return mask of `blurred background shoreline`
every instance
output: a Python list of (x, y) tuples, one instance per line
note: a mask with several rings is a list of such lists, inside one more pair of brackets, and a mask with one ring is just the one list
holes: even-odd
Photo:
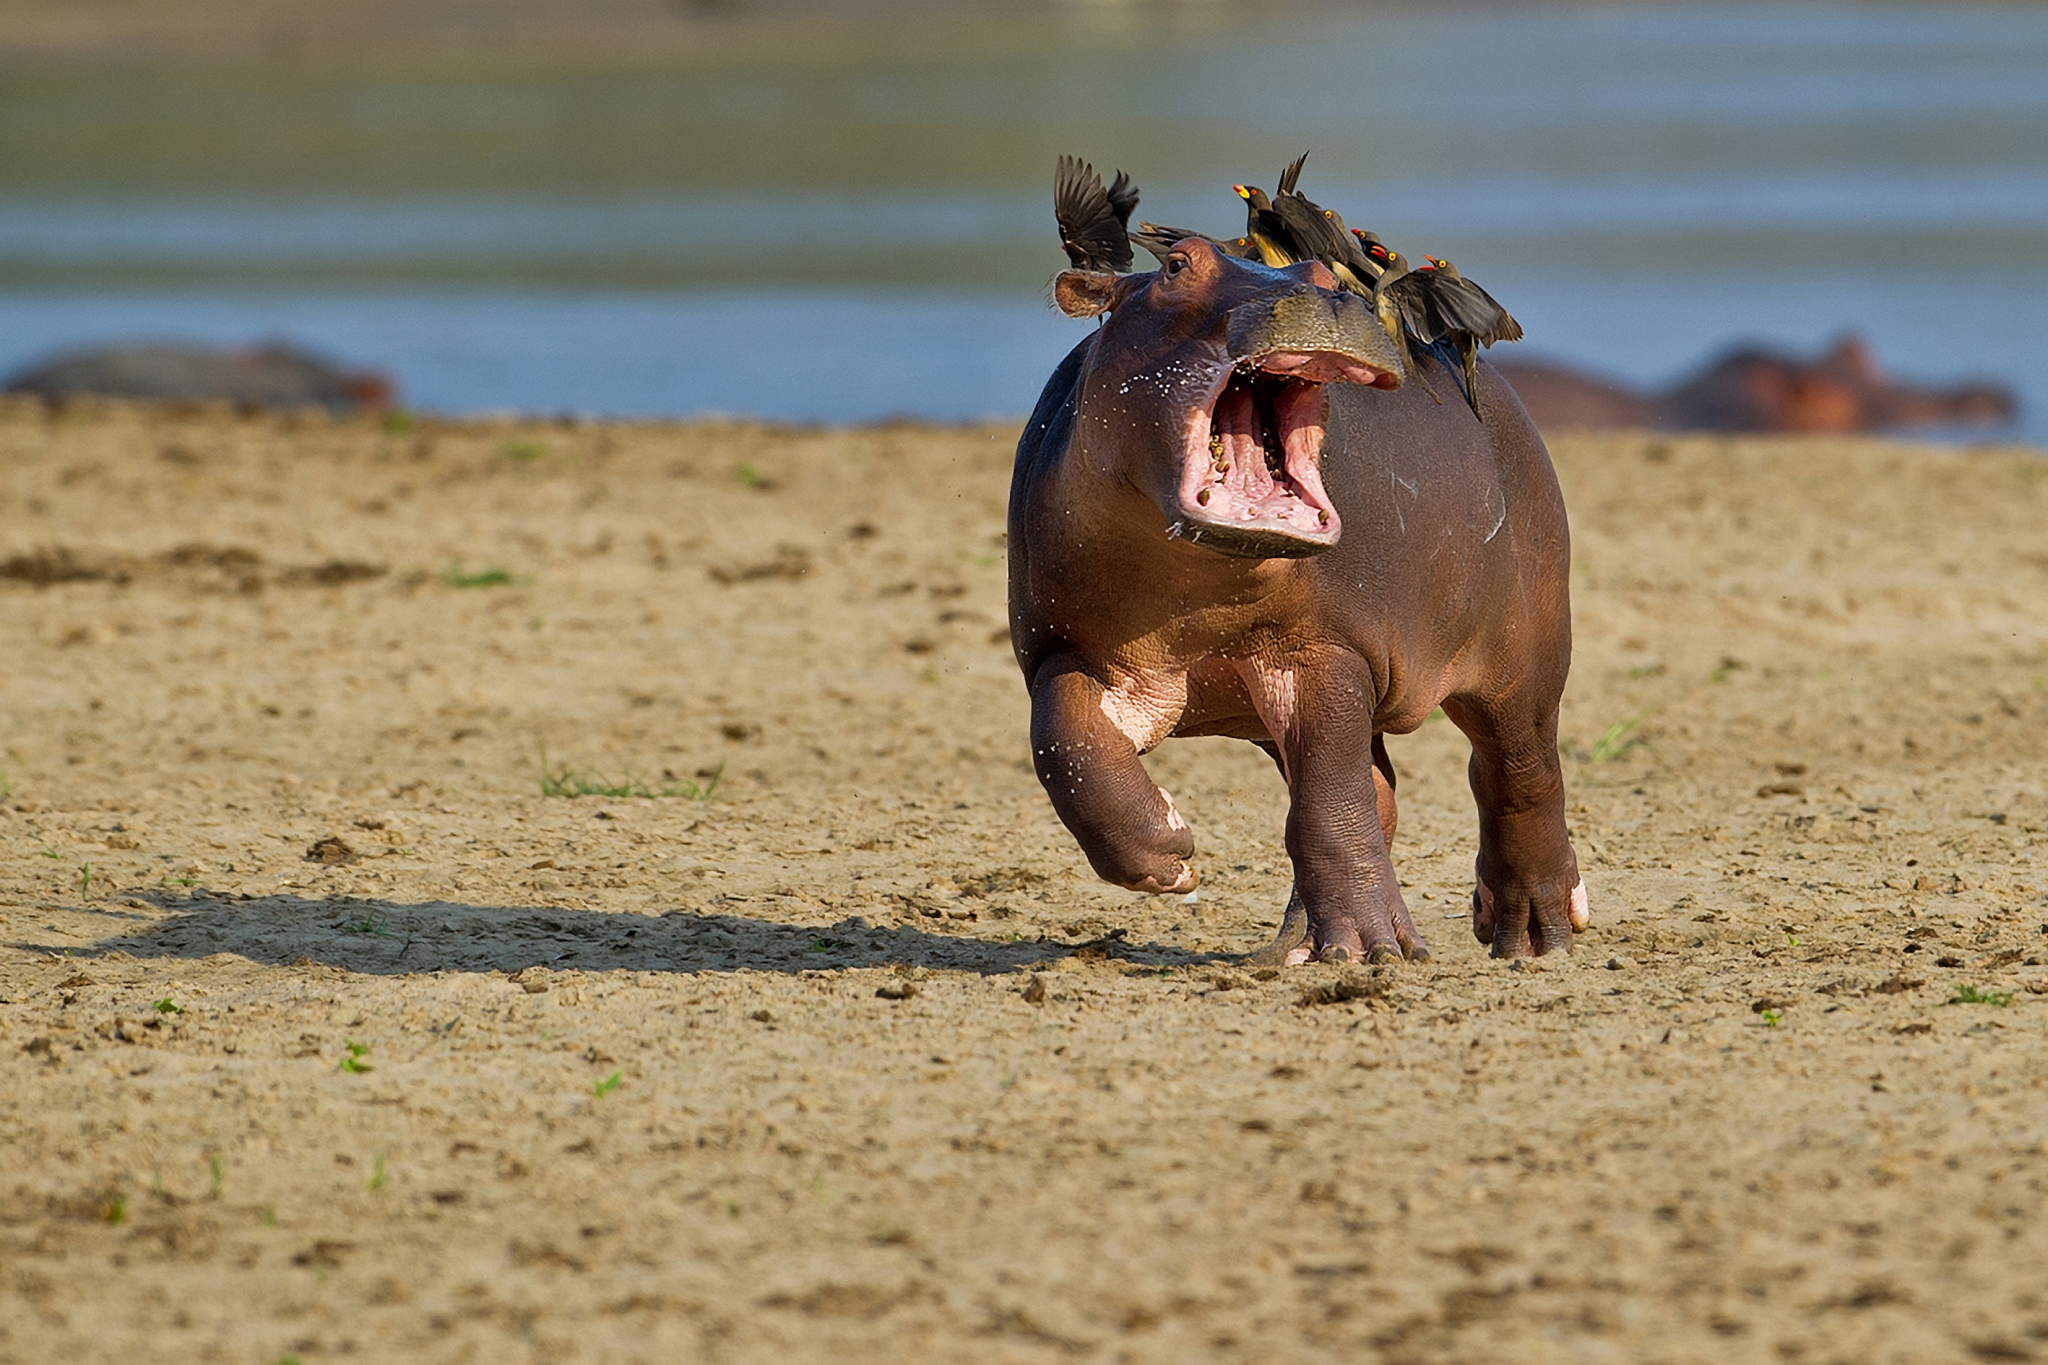
[(402, 403), (419, 408), (667, 416), (713, 411), (806, 421), (1020, 415), (1059, 355), (1085, 332), (1044, 307), (1044, 283), (1061, 265), (1050, 214), (1051, 161), (1063, 150), (1130, 171), (1145, 194), (1140, 216), (1224, 234), (1242, 225), (1230, 181), (1269, 182), (1287, 158), (1312, 148), (1305, 188), (1407, 251), (1449, 255), (1517, 312), (1531, 340), (1495, 354), (1559, 359), (1641, 385), (1665, 384), (1739, 341), (1814, 352), (1845, 330), (1863, 334), (1886, 370), (1913, 383), (2002, 380), (2022, 399), (2020, 436), (2048, 442), (2048, 32), (2048, 12), (2021, 6), (1404, 6), (721, 4), (515, 2), (325, 7), (247, 0), (31, 3), (0, 15), (0, 374), (68, 349), (142, 337), (237, 345), (281, 337), (394, 376)]

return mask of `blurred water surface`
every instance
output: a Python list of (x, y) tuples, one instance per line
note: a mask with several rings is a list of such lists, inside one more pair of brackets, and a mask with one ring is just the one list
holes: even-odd
[(139, 335), (241, 341), (283, 334), (395, 372), (409, 401), (425, 407), (656, 414), (717, 410), (810, 420), (1018, 413), (1082, 326), (1048, 313), (1042, 288), (1060, 264), (1048, 201), (1052, 157), (1068, 150), (1132, 171), (1145, 193), (1141, 216), (1234, 236), (1243, 221), (1230, 181), (1268, 183), (1295, 152), (1313, 149), (1305, 189), (1408, 251), (1451, 255), (1519, 314), (1536, 349), (1643, 381), (1662, 380), (1740, 338), (1809, 347), (1853, 327), (1898, 374), (1933, 380), (1988, 373), (2022, 390), (2029, 436), (2048, 429), (2048, 11), (1911, 5), (1299, 12), (1258, 23), (1236, 11), (1193, 18), (1145, 10), (1003, 23), (934, 23), (910, 38), (633, 63), (464, 60), (373, 66), (18, 70), (0, 75), (0, 369), (55, 348)]

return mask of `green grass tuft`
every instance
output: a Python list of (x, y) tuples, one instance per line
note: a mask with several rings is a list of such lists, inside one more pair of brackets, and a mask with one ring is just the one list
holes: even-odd
[(355, 1043), (351, 1041), (344, 1044), (348, 1054), (338, 1063), (338, 1070), (351, 1074), (364, 1074), (375, 1070), (372, 1065), (361, 1059), (371, 1051), (370, 1046)]
[(372, 1191), (380, 1190), (388, 1184), (389, 1178), (386, 1168), (385, 1158), (382, 1153), (374, 1154), (372, 1172), (367, 1182), (367, 1188)]
[(615, 781), (592, 772), (575, 770), (566, 765), (551, 768), (543, 747), (541, 754), (540, 790), (544, 797), (577, 798), (587, 796), (638, 799), (679, 798), (703, 802), (712, 799), (722, 777), (723, 763), (703, 782), (680, 780), (654, 787), (643, 781), (628, 777)]
[(616, 1070), (608, 1076), (595, 1082), (593, 1088), (597, 1098), (602, 1099), (618, 1088), (622, 1081), (622, 1072)]
[(473, 572), (466, 571), (459, 560), (441, 573), (439, 580), (443, 586), (455, 589), (483, 588), (512, 585), (516, 580), (509, 570), (494, 567)]
[(1983, 990), (1973, 985), (1965, 984), (1957, 987), (1954, 994), (1947, 1004), (1954, 1005), (1988, 1005), (2000, 1007), (2010, 1006), (2013, 996), (2008, 992)]
[(152, 1007), (158, 1014), (178, 1014), (183, 1012), (182, 1007), (178, 1005), (171, 999), (167, 997), (153, 1003)]
[(548, 454), (548, 448), (544, 442), (531, 438), (520, 438), (506, 441), (500, 448), (500, 452), (505, 458), (522, 463), (532, 463), (542, 459)]
[(1607, 762), (1621, 758), (1632, 750), (1645, 744), (1646, 739), (1632, 733), (1640, 723), (1641, 717), (1631, 717), (1611, 724), (1594, 743), (1590, 751), (1590, 759), (1594, 762)]

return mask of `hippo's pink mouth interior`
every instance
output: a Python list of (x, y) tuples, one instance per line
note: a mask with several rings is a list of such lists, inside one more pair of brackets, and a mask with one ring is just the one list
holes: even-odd
[(1312, 553), (1337, 542), (1341, 523), (1319, 476), (1328, 405), (1317, 356), (1267, 356), (1257, 367), (1234, 366), (1208, 406), (1191, 412), (1178, 499), (1181, 516), (1174, 533), (1196, 541), (1233, 541), (1243, 544), (1298, 542), (1302, 553)]

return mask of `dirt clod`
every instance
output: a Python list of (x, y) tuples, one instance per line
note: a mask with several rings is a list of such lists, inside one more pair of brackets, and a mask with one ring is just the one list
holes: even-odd
[(358, 856), (353, 848), (338, 836), (328, 836), (314, 842), (305, 852), (303, 860), (328, 865), (338, 865), (354, 862)]

